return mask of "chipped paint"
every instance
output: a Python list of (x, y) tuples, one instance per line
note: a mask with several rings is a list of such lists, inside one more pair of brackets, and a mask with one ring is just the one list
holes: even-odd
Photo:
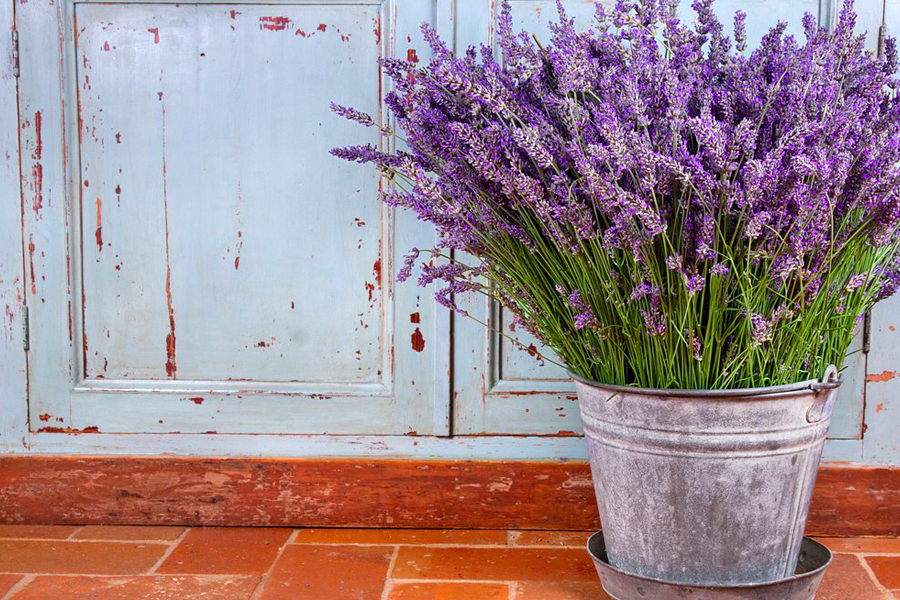
[(42, 208), (43, 200), (42, 194), (43, 190), (43, 166), (41, 162), (43, 148), (42, 135), (42, 111), (36, 111), (34, 116), (35, 138), (35, 147), (33, 157), (35, 162), (32, 166), (32, 171), (34, 190), (33, 210), (38, 216)]
[(100, 197), (96, 197), (96, 228), (95, 233), (96, 243), (98, 247), (98, 252), (102, 252), (103, 247), (102, 230), (102, 201)]
[(101, 432), (97, 426), (91, 426), (81, 429), (75, 429), (68, 427), (64, 428), (60, 427), (49, 426), (38, 429), (36, 433), (61, 433), (78, 435), (81, 434), (97, 434)]
[(171, 287), (171, 266), (169, 236), (167, 196), (167, 174), (165, 144), (166, 131), (165, 104), (162, 108), (162, 178), (164, 225), (166, 269), (165, 291), (169, 325), (169, 331), (166, 337), (166, 360), (165, 367), (168, 377), (175, 378), (177, 372), (175, 320)]
[(410, 322), (414, 324), (416, 324), (420, 323), (421, 319), (420, 314), (419, 312), (414, 312), (410, 314)]
[(159, 44), (160, 42), (160, 35), (158, 26), (153, 28), (148, 28), (147, 31), (148, 32), (154, 35), (154, 44)]
[(885, 382), (889, 381), (893, 379), (897, 376), (897, 372), (893, 371), (886, 370), (879, 374), (870, 374), (866, 376), (866, 382)]
[(34, 266), (34, 260), (35, 246), (32, 235), (30, 233), (28, 246), (29, 254), (29, 266), (31, 285), (31, 291), (32, 295), (36, 295), (36, 276)]
[(273, 17), (271, 16), (261, 16), (259, 19), (259, 26), (260, 30), (277, 31), (281, 31), (286, 29), (291, 26), (292, 22), (288, 17), (280, 16)]
[(425, 341), (422, 333), (420, 328), (416, 327), (411, 337), (411, 341), (412, 349), (417, 352), (422, 352), (425, 347)]

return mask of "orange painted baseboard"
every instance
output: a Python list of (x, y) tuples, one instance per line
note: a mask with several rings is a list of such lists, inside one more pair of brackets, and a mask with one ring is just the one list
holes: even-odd
[[(589, 468), (585, 463), (474, 461), (126, 457), (0, 456), (0, 522), (15, 523), (350, 527), (536, 529), (585, 530), (599, 527)], [(900, 469), (824, 465), (817, 482), (808, 532), (817, 535), (900, 535)]]

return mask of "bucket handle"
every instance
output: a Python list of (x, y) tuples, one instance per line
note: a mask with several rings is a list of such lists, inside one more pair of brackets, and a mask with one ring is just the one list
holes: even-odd
[(807, 412), (807, 421), (814, 424), (823, 421), (831, 415), (833, 407), (837, 394), (837, 389), (841, 383), (838, 370), (835, 365), (829, 365), (825, 370), (821, 381), (811, 383), (810, 388), (815, 391), (824, 393), (817, 394), (816, 399)]

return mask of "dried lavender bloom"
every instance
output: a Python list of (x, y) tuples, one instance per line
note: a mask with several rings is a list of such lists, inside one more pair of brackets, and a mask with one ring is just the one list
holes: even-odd
[[(598, 3), (593, 28), (580, 33), (561, 7), (545, 47), (513, 28), (510, 6), (504, 1), (497, 28), (502, 61), (486, 46), (453, 55), (431, 27), (422, 26), (433, 57), (422, 66), (387, 58), (380, 64), (394, 85), (384, 100), (396, 123), (393, 129), (354, 109), (332, 105), (338, 115), (385, 132), (403, 131), (402, 151), (359, 146), (333, 150), (338, 158), (376, 165), (393, 185), (381, 195), (387, 204), (411, 211), (435, 226), (442, 255), (465, 252), (479, 262), (474, 268), (454, 262), (424, 265), (419, 283), (444, 280), (437, 301), (456, 309), (455, 296), (475, 290), (500, 303), (523, 327), (553, 349), (574, 373), (605, 382), (649, 387), (724, 388), (788, 383), (821, 376), (827, 363), (842, 364), (858, 317), (900, 286), (900, 110), (897, 45), (888, 39), (884, 59), (866, 54), (850, 0), (846, 0), (833, 32), (820, 28), (812, 14), (803, 18), (804, 42), (785, 35), (786, 23), (776, 24), (752, 52), (746, 47), (746, 14), (735, 14), (733, 43), (713, 13), (712, 0), (693, 0), (696, 20), (692, 27), (677, 19), (677, 0), (621, 1), (609, 10)], [(414, 249), (399, 274), (408, 278), (419, 251)]]

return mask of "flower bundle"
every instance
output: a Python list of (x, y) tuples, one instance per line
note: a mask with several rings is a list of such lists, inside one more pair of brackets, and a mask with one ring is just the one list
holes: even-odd
[[(895, 40), (888, 40), (883, 59), (866, 54), (850, 0), (846, 1), (833, 32), (820, 28), (811, 14), (804, 17), (805, 42), (785, 34), (786, 23), (775, 25), (752, 52), (746, 51), (745, 14), (735, 14), (733, 42), (713, 13), (711, 0), (695, 0), (696, 23), (685, 26), (676, 16), (677, 0), (620, 0), (608, 14), (598, 2), (593, 27), (580, 33), (561, 5), (547, 45), (513, 30), (509, 4), (503, 5), (498, 26), (499, 61), (487, 45), (455, 57), (427, 24), (422, 31), (434, 54), (425, 66), (387, 58), (381, 64), (395, 86), (384, 101), (395, 119), (389, 127), (351, 108), (332, 106), (342, 116), (380, 129), (386, 143), (334, 149), (336, 157), (376, 165), (392, 183), (381, 195), (388, 204), (411, 210), (437, 228), (440, 242), (431, 254), (447, 259), (423, 263), (420, 284), (445, 281), (436, 298), (454, 309), (458, 293), (482, 293), (513, 313), (516, 321), (554, 351), (574, 374), (606, 383), (662, 388), (716, 389), (773, 385), (820, 377), (828, 363), (842, 365), (857, 321), (874, 303), (892, 294), (900, 282), (900, 167), (900, 111)], [(414, 249), (399, 277), (408, 277), (420, 251)]]

